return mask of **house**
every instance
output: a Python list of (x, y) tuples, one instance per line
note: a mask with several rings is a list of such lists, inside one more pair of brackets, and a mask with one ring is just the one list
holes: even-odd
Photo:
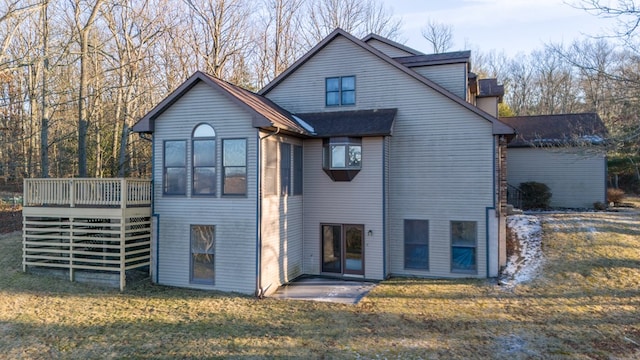
[[(497, 111), (490, 113), (477, 107), (478, 85), (470, 71), (469, 52), (427, 55), (374, 34), (360, 40), (338, 28), (256, 94), (198, 71), (136, 124), (133, 131), (153, 135), (153, 213), (155, 229), (152, 246), (152, 280), (165, 285), (268, 295), (281, 285), (305, 274), (380, 280), (392, 275), (449, 278), (497, 276), (500, 266), (506, 262), (504, 210), (506, 196), (505, 145), (514, 130), (497, 119)], [(489, 109), (497, 106), (498, 97), (481, 99)]]
[(596, 202), (606, 203), (606, 181), (607, 167), (605, 141), (607, 131), (600, 117), (595, 113), (507, 117), (500, 119), (517, 130), (517, 137), (508, 144), (507, 160), (508, 168), (507, 180), (510, 185), (518, 187), (520, 183), (533, 181), (543, 183), (549, 187), (552, 194), (550, 206), (561, 208), (592, 208)]

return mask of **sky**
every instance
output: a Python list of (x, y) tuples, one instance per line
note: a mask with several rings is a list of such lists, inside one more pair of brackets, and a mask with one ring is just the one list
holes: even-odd
[(593, 16), (585, 11), (572, 7), (579, 0), (382, 0), (385, 4), (393, 9), (394, 15), (402, 17), (403, 21), (401, 40), (406, 45), (426, 53), (431, 52), (431, 45), (421, 36), (421, 30), (429, 19), (453, 26), (454, 44), (451, 51), (460, 50), (502, 51), (512, 57), (520, 53), (529, 54), (532, 50), (541, 49), (548, 43), (563, 43), (568, 46), (573, 40), (598, 35), (611, 34), (616, 24), (616, 20)]

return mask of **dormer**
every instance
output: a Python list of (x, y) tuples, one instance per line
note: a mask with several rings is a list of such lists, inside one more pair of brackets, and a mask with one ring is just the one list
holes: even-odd
[(497, 79), (480, 79), (478, 82), (478, 93), (476, 96), (476, 101), (475, 105), (479, 108), (493, 116), (498, 118), (498, 104), (502, 102), (504, 94), (504, 86), (498, 84)]
[(425, 55), (417, 55), (394, 57), (394, 60), (438, 84), (468, 102), (468, 86), (470, 66), (470, 51), (453, 52)]

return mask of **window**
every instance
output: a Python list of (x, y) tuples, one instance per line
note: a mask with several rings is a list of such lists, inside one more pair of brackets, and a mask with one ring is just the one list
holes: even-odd
[(293, 195), (301, 195), (303, 192), (303, 150), (302, 146), (295, 145), (293, 151), (293, 160), (294, 164), (293, 175)]
[(281, 195), (291, 195), (291, 145), (287, 143), (280, 143), (280, 177)]
[(216, 187), (216, 172), (215, 131), (209, 124), (200, 124), (195, 128), (193, 133), (192, 148), (193, 157), (192, 164), (193, 168), (192, 191), (193, 195), (215, 195)]
[(163, 190), (164, 194), (173, 195), (186, 195), (186, 140), (168, 140), (164, 142), (164, 159)]
[(191, 238), (190, 242), (191, 260), (191, 282), (195, 283), (208, 284), (213, 285), (215, 276), (215, 265), (214, 261), (215, 253), (215, 247), (214, 226), (210, 225), (191, 225)]
[(223, 195), (246, 195), (247, 191), (247, 143), (246, 139), (224, 139), (223, 142)]
[(451, 221), (451, 266), (452, 272), (456, 272), (477, 273), (477, 223), (470, 221)]
[(335, 181), (351, 181), (361, 168), (362, 156), (362, 147), (360, 138), (335, 137), (335, 138), (324, 139), (323, 146), (323, 170)]
[(351, 105), (355, 105), (355, 76), (347, 76), (345, 77), (336, 77), (326, 78), (326, 106)]
[(277, 142), (267, 140), (265, 143), (265, 162), (264, 185), (264, 195), (273, 195), (277, 194), (277, 180), (276, 176), (277, 172)]
[(427, 220), (404, 220), (404, 262), (406, 270), (407, 269), (429, 270), (429, 240), (429, 228)]

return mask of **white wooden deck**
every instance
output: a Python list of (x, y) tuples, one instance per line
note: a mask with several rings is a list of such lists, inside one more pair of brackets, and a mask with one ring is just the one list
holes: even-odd
[(72, 282), (76, 270), (116, 272), (120, 274), (120, 289), (123, 290), (126, 284), (126, 271), (150, 265), (151, 227), (151, 181), (134, 179), (24, 179), (23, 227), (23, 270), (27, 271), (29, 266), (67, 269)]

